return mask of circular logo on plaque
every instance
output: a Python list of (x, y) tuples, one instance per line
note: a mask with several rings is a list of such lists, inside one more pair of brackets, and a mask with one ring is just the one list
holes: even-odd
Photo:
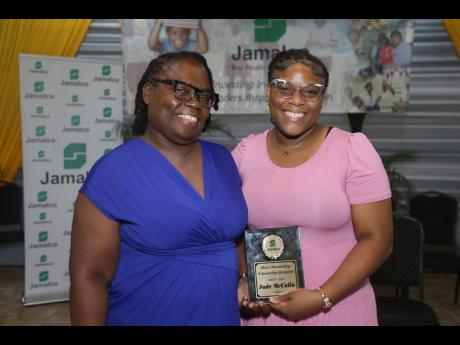
[(263, 240), (262, 245), (262, 249), (265, 255), (270, 259), (274, 260), (281, 256), (284, 250), (284, 243), (281, 237), (280, 236), (271, 234), (271, 235), (266, 236)]

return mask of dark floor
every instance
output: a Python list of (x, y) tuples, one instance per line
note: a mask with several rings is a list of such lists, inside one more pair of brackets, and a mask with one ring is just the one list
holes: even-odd
[[(65, 326), (70, 324), (69, 309), (69, 302), (54, 303), (24, 307), (21, 304), (24, 280), (24, 270), (22, 266), (6, 266), (0, 268), (0, 326), (13, 325), (48, 325)], [(425, 273), (425, 302), (429, 304), (437, 314), (440, 321), (441, 325), (453, 325), (460, 326), (460, 302), (456, 305), (453, 304), (453, 299), (455, 279), (455, 275), (451, 274)], [(395, 293), (393, 287), (376, 287), (376, 294), (381, 295), (387, 295)], [(410, 292), (410, 298), (418, 299), (418, 288), (413, 288)]]

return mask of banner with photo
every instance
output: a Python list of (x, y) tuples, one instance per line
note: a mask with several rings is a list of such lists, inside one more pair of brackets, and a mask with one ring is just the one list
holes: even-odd
[(161, 53), (186, 50), (202, 53), (206, 58), (213, 74), (216, 92), (220, 95), (219, 113), (266, 113), (265, 89), (267, 82), (268, 65), (272, 57), (281, 50), (306, 47), (326, 64), (330, 73), (330, 83), (326, 93), (326, 101), (323, 111), (332, 113), (357, 112), (406, 112), (409, 107), (410, 64), (415, 21), (411, 20), (387, 19), (180, 19), (127, 19), (122, 22), (122, 41), (126, 82), (126, 113), (133, 114), (134, 101), (138, 83), (149, 62)]
[(25, 283), (23, 303), (26, 305), (67, 300), (70, 286), (68, 266), (69, 260), (71, 226), (73, 217), (74, 204), (78, 191), (94, 162), (105, 153), (121, 143), (114, 131), (114, 125), (122, 119), (122, 64), (118, 62), (20, 54), (20, 96), (22, 127), (25, 255)]

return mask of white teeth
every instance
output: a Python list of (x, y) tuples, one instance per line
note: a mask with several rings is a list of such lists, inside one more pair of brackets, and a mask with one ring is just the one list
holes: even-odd
[(184, 115), (176, 115), (179, 117), (189, 121), (196, 122), (197, 122), (197, 118), (193, 116), (189, 115), (188, 115), (182, 114)]
[(293, 112), (285, 111), (285, 115), (292, 119), (296, 119), (301, 117), (305, 114), (303, 113), (297, 113)]

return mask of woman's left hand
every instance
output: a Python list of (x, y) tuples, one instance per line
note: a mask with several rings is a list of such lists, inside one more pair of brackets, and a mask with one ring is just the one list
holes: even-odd
[(316, 291), (304, 289), (296, 289), (296, 290), (281, 296), (270, 298), (271, 308), (274, 313), (289, 321), (299, 321), (318, 313), (322, 310), (322, 296)]

